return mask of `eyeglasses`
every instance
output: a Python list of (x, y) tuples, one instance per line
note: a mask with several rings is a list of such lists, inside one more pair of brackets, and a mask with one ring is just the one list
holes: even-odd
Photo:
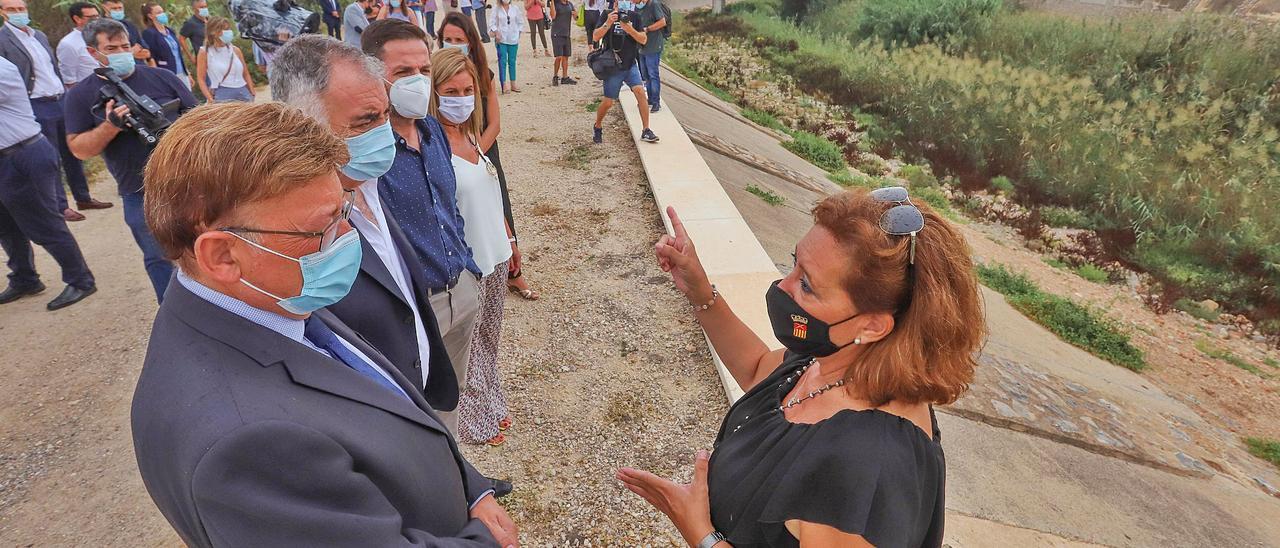
[(286, 235), (306, 238), (321, 238), (320, 252), (326, 249), (337, 239), (338, 228), (341, 224), (349, 220), (351, 213), (355, 206), (354, 191), (344, 189), (343, 201), (340, 212), (321, 232), (271, 230), (257, 229), (242, 227), (221, 227), (216, 230), (227, 232)]
[(925, 220), (921, 211), (911, 202), (906, 188), (898, 186), (877, 189), (870, 192), (870, 197), (877, 202), (891, 203), (898, 204), (886, 211), (880, 218), (879, 225), (882, 231), (891, 235), (911, 237), (909, 264), (914, 265), (915, 248), (918, 232), (924, 228)]

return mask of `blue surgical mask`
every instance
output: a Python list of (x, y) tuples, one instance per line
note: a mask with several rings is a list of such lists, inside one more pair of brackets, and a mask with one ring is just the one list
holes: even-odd
[(207, 16), (208, 18), (210, 13), (209, 9), (207, 7), (203, 8), (199, 8), (198, 12), (199, 16), (207, 18)]
[(251, 241), (233, 232), (228, 233), (259, 249), (300, 264), (303, 282), (301, 292), (298, 296), (283, 298), (262, 289), (243, 279), (241, 283), (262, 294), (275, 299), (282, 309), (293, 314), (304, 315), (338, 302), (348, 294), (358, 274), (362, 258), (362, 250), (358, 233), (354, 230), (349, 230), (323, 250), (296, 258), (290, 257)]
[(132, 52), (126, 51), (107, 55), (108, 65), (116, 74), (122, 78), (126, 77), (133, 73), (136, 67), (136, 63)]
[(111, 18), (118, 21), (121, 21), (125, 19), (125, 12), (122, 10), (113, 10), (109, 12)]
[(463, 43), (461, 44), (445, 43), (444, 46), (450, 48), (455, 48), (460, 49), (464, 56), (469, 56), (469, 44)]
[(169, 21), (169, 17), (167, 13), (161, 13), (154, 18), (159, 24), (163, 25), (167, 25)]
[(28, 13), (23, 12), (23, 13), (8, 14), (8, 21), (12, 24), (20, 28), (27, 28), (30, 23), (30, 17)]
[(224, 45), (230, 45), (234, 39), (234, 35), (233, 31), (228, 29), (229, 30), (223, 30), (220, 35), (220, 38)]
[(350, 161), (341, 168), (342, 172), (353, 180), (364, 181), (378, 178), (389, 170), (394, 160), (395, 154), (395, 137), (389, 121), (360, 135), (345, 139), (351, 157)]
[(638, 9), (642, 9), (648, 4), (645, 2), (639, 2), (635, 4), (635, 8)]
[(618, 7), (619, 11), (624, 12), (632, 11), (634, 7), (633, 2), (626, 0), (620, 0), (618, 3)]
[(402, 5), (401, 4), (400, 0), (390, 0), (390, 6), (393, 8), (398, 8)]

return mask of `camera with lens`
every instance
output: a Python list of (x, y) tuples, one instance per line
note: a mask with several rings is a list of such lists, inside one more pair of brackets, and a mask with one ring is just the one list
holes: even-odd
[[(131, 88), (109, 67), (95, 68), (95, 73), (107, 81), (99, 90), (101, 100), (97, 108), (103, 109), (104, 119), (110, 119), (112, 123), (136, 134), (146, 144), (153, 147), (157, 144), (160, 137), (170, 125), (168, 114), (176, 114), (181, 106), (180, 100), (175, 99), (164, 105), (159, 105), (149, 97), (138, 93)], [(106, 110), (107, 101), (114, 101), (115, 106), (127, 106), (130, 113), (117, 120), (114, 114)]]

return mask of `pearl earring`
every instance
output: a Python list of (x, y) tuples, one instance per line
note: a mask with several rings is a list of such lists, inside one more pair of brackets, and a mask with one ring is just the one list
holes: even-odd
[(857, 338), (855, 338), (854, 344), (857, 345), (861, 345), (862, 343), (861, 338), (859, 337)]

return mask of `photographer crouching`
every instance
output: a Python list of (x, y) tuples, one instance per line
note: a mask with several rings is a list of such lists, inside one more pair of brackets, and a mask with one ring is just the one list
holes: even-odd
[(145, 267), (158, 300), (162, 297), (173, 271), (173, 267), (150, 231), (144, 218), (143, 172), (151, 151), (163, 130), (181, 114), (197, 105), (194, 96), (173, 72), (135, 64), (128, 32), (120, 22), (97, 18), (86, 25), (82, 32), (88, 52), (105, 68), (95, 70), (95, 77), (86, 78), (66, 93), (64, 106), (67, 137), (70, 150), (77, 158), (86, 159), (102, 154), (108, 169), (116, 181), (122, 198), (125, 219), (143, 255)]

